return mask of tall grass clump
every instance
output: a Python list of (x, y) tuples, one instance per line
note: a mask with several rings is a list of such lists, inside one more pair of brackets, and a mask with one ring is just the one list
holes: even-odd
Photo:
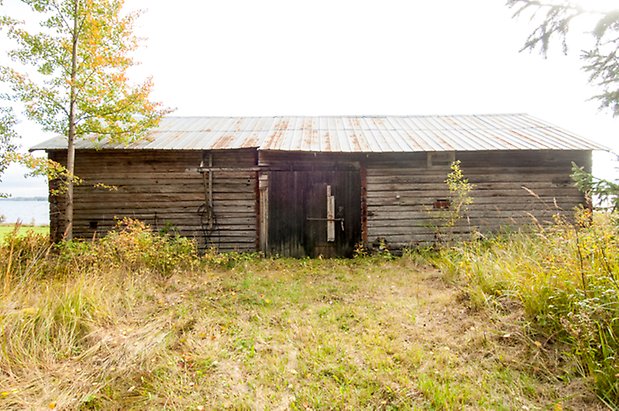
[(579, 210), (573, 222), (557, 216), (551, 227), (539, 227), (534, 232), (509, 234), (482, 241), (466, 243), (440, 250), (435, 258), (436, 263), (457, 280), (463, 283), (473, 304), (503, 309), (515, 303), (521, 306), (530, 325), (529, 331), (538, 334), (542, 341), (566, 343), (576, 364), (576, 371), (593, 379), (599, 398), (612, 407), (619, 407), (619, 245), (619, 214), (591, 213), (587, 210)]
[[(108, 236), (92, 241), (71, 241), (53, 245), (46, 236), (31, 234), (18, 236), (17, 231), (6, 237), (0, 247), (0, 390), (3, 398), (2, 406), (35, 409), (47, 407), (46, 398), (53, 399), (53, 406), (75, 408), (76, 404), (97, 394), (103, 387), (94, 383), (121, 378), (123, 371), (157, 353), (152, 344), (163, 344), (166, 332), (154, 322), (142, 325), (139, 314), (152, 307), (165, 283), (176, 270), (185, 269), (198, 261), (196, 246), (191, 240), (172, 235), (155, 233), (142, 223), (134, 220), (123, 220)], [(122, 326), (134, 331), (117, 335)]]
[(0, 276), (3, 296), (7, 294), (15, 281), (19, 282), (28, 276), (42, 271), (51, 249), (48, 236), (29, 231), (24, 235), (19, 235), (21, 224), (17, 223), (9, 234), (5, 235), (0, 244)]

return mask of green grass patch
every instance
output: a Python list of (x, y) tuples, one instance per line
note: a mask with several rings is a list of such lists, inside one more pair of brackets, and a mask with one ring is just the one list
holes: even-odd
[(49, 226), (38, 226), (21, 225), (17, 226), (13, 224), (2, 224), (0, 227), (0, 242), (3, 241), (6, 236), (12, 233), (16, 230), (18, 235), (25, 235), (30, 232), (37, 234), (45, 235), (49, 235)]

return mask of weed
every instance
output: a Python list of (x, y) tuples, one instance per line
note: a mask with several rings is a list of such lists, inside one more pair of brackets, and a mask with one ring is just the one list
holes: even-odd
[[(449, 198), (438, 200), (428, 212), (431, 221), (435, 221), (435, 223), (429, 223), (428, 227), (434, 229), (436, 242), (440, 244), (450, 244), (457, 240), (464, 238), (463, 234), (470, 234), (472, 237), (479, 236), (479, 233), (472, 232), (468, 215), (469, 207), (473, 202), (473, 198), (471, 194), (475, 186), (468, 181), (461, 168), (461, 162), (458, 160), (453, 162), (444, 182), (449, 192)], [(462, 227), (463, 220), (466, 224), (466, 228)]]
[(452, 163), (450, 167), (451, 171), (447, 176), (445, 183), (449, 190), (451, 197), (451, 202), (445, 224), (446, 227), (454, 227), (460, 219), (467, 218), (468, 212), (468, 206), (473, 203), (473, 200), (470, 193), (475, 187), (465, 178), (460, 166), (461, 164), (460, 159)]

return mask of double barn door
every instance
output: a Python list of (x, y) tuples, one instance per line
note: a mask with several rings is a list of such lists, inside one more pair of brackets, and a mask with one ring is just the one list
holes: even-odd
[(361, 206), (360, 175), (358, 170), (335, 171), (269, 171), (269, 251), (273, 254), (287, 255), (298, 257), (306, 256), (313, 257), (321, 256), (328, 257), (347, 257), (352, 255), (356, 244), (361, 241)]

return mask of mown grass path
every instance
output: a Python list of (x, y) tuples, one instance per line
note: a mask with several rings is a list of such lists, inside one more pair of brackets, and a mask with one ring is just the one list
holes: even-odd
[(579, 381), (560, 381), (546, 364), (553, 353), (522, 336), (519, 307), (506, 307), (502, 315), (469, 310), (464, 293), (444, 280), (440, 271), (416, 265), (413, 259), (364, 258), (351, 260), (248, 259), (227, 270), (203, 263), (164, 280), (140, 273), (114, 272), (102, 273), (82, 279), (56, 279), (35, 289), (26, 301), (13, 303), (11, 315), (32, 315), (32, 310), (55, 289), (63, 289), (66, 297), (75, 294), (106, 315), (89, 314), (88, 331), (71, 354), (47, 358), (46, 362), (22, 363), (23, 369), (5, 357), (0, 358), (0, 408), (35, 408), (52, 406), (69, 409), (337, 409), (600, 409), (594, 395)]

